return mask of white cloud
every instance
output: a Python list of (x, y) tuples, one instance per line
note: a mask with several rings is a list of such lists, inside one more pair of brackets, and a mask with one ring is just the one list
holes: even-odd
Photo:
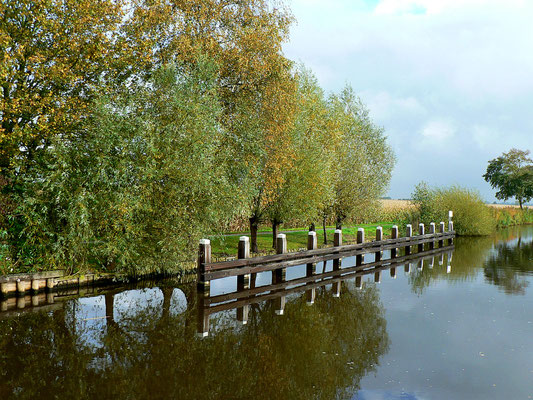
[(433, 141), (434, 140), (440, 142), (447, 140), (453, 137), (456, 131), (456, 129), (453, 124), (449, 121), (440, 119), (435, 119), (437, 120), (432, 120), (425, 124), (421, 131), (421, 135), (425, 138)]
[[(382, 0), (378, 2), (358, 0), (293, 0), (291, 7), (299, 24), (293, 28), (290, 43), (283, 48), (290, 58), (302, 61), (314, 71), (324, 89), (337, 91), (348, 81), (367, 104), (375, 121), (384, 127), (399, 159), (391, 186), (394, 191), (405, 190), (390, 195), (405, 198), (411, 191), (412, 172), (406, 160), (419, 159), (429, 164), (423, 168), (430, 183), (446, 184), (457, 183), (479, 189), (488, 200), (493, 192), (480, 176), (479, 169), (485, 167), (488, 160), (513, 147), (532, 149), (533, 120), (529, 117), (533, 102), (533, 1), (519, 0)], [(449, 167), (443, 176), (430, 162), (435, 153), (449, 154)], [(433, 150), (429, 143), (439, 143)]]

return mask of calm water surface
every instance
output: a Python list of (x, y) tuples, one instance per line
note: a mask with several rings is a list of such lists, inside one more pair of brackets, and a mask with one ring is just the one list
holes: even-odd
[[(283, 300), (276, 298), (248, 305), (248, 324), (240, 323), (247, 308), (224, 310), (207, 315), (193, 286), (166, 281), (147, 287), (131, 287), (98, 292), (83, 298), (57, 297), (52, 305), (0, 312), (0, 398), (25, 398), (233, 399), (533, 399), (533, 226), (503, 231), (493, 238), (457, 238), (454, 252), (396, 269), (396, 278), (392, 279), (389, 269), (382, 271), (380, 283), (374, 283), (374, 274), (364, 276), (363, 289), (358, 289), (353, 278), (340, 283), (340, 297), (333, 297), (339, 288), (330, 284), (316, 289), (314, 305), (308, 304), (310, 291), (287, 293)], [(217, 281), (212, 288), (212, 296), (234, 291), (236, 279)], [(288, 269), (287, 280), (305, 275), (304, 266)], [(257, 286), (270, 284), (270, 274), (258, 275)], [(2, 304), (3, 309), (16, 307), (11, 300)], [(353, 259), (344, 259), (343, 267), (353, 265)], [(209, 336), (202, 338), (197, 333), (209, 329)]]

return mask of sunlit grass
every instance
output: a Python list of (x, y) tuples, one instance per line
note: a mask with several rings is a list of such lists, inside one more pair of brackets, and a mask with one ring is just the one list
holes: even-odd
[[(212, 254), (217, 257), (228, 256), (236, 256), (240, 236), (249, 236), (249, 232), (240, 234), (233, 234), (229, 236), (215, 236), (211, 237), (212, 249)], [(392, 225), (392, 223), (384, 222), (385, 223), (367, 224), (356, 225), (343, 228), (343, 243), (356, 243), (357, 231), (360, 227), (365, 229), (365, 239), (366, 241), (375, 239), (376, 227), (382, 226), (384, 237), (390, 237)], [(304, 229), (281, 229), (279, 230), (287, 234), (287, 246), (289, 251), (307, 248), (307, 243), (308, 231)], [(272, 238), (272, 231), (265, 229), (260, 231), (257, 238), (259, 250), (260, 253), (270, 253), (274, 252)], [(328, 246), (333, 245), (334, 227), (327, 227), (327, 236)], [(318, 247), (324, 247), (323, 231), (317, 227)]]

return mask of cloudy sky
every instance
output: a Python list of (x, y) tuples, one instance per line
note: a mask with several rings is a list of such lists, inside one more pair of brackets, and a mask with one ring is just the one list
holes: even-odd
[(398, 159), (388, 194), (394, 198), (408, 198), (416, 184), (422, 180), (437, 186), (459, 185), (477, 189), (487, 201), (495, 201), (494, 192), (481, 176), (485, 171), (488, 161), (513, 147), (533, 150), (533, 1), (527, 0), (287, 0), (297, 22), (291, 32), (291, 41), (284, 46), (285, 55), (294, 60), (301, 61), (315, 73), (322, 87), (328, 91), (339, 91), (346, 83), (350, 83), (370, 109), (375, 122), (384, 127)]

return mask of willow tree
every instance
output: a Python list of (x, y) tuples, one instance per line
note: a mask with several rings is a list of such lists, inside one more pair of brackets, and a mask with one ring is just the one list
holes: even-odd
[(330, 182), (333, 169), (333, 151), (338, 138), (335, 130), (331, 129), (332, 124), (329, 116), (327, 103), (323, 91), (318, 84), (317, 80), (310, 71), (301, 66), (296, 74), (298, 85), (295, 102), (296, 106), (294, 126), (291, 132), (291, 143), (294, 154), (292, 166), (284, 168), (281, 172), (284, 179), (267, 211), (273, 229), (273, 248), (275, 243), (278, 226), (286, 220), (294, 218), (310, 223), (316, 220), (319, 210), (330, 202), (333, 194)]
[(135, 274), (176, 270), (180, 262), (190, 258), (201, 235), (209, 232), (216, 221), (231, 216), (234, 190), (227, 178), (226, 167), (229, 161), (220, 149), (228, 134), (217, 121), (221, 111), (213, 65), (208, 62), (198, 64), (196, 73), (190, 72), (190, 66), (183, 70), (177, 66), (160, 69), (146, 84), (132, 86), (112, 99), (99, 102), (83, 130), (67, 138), (56, 138), (43, 159), (26, 177), (26, 199), (20, 210), (25, 219), (28, 254), (24, 261), (32, 266), (59, 266), (71, 269), (97, 267)]
[(250, 186), (249, 217), (251, 236), (251, 248), (253, 252), (258, 252), (257, 239), (257, 232), (259, 224), (268, 218), (268, 210), (275, 204), (286, 181), (286, 171), (294, 168), (295, 152), (292, 133), (294, 125), (295, 111), (296, 82), (289, 69), (281, 70), (280, 79), (272, 84), (266, 94), (268, 100), (261, 105), (257, 118), (259, 122), (259, 130), (256, 140), (261, 146), (258, 153), (250, 165), (248, 182)]
[[(209, 82), (213, 90), (208, 99), (217, 102), (216, 122), (210, 116), (205, 122), (211, 127), (215, 122), (218, 131), (227, 135), (208, 154), (223, 154), (234, 162), (221, 170), (233, 184), (235, 194), (229, 202), (236, 209), (242, 209), (256, 198), (266, 168), (274, 178), (278, 152), (272, 146), (286, 130), (282, 123), (291, 113), (282, 99), (285, 88), (291, 86), (290, 63), (281, 53), (281, 45), (287, 37), (292, 17), (279, 2), (264, 0), (234, 0), (168, 1), (158, 0), (110, 1), (4, 1), (0, 6), (0, 44), (1, 48), (0, 81), (2, 101), (0, 105), (0, 173), (9, 178), (0, 180), (6, 192), (18, 190), (18, 203), (34, 211), (22, 221), (20, 212), (4, 206), (15, 199), (1, 199), (0, 210), (11, 224), (9, 237), (12, 243), (32, 231), (36, 227), (25, 223), (39, 218), (53, 224), (64, 219), (47, 217), (55, 202), (54, 197), (38, 211), (30, 201), (34, 196), (36, 185), (41, 183), (42, 165), (52, 165), (60, 159), (71, 157), (74, 148), (83, 144), (81, 139), (96, 118), (94, 102), (104, 95), (123, 113), (128, 114), (128, 108), (120, 108), (126, 90), (153, 83), (152, 78), (163, 66), (176, 64), (184, 74), (196, 74), (198, 59), (207, 58), (212, 64)], [(46, 234), (38, 240), (23, 240), (25, 248), (32, 254), (23, 256), (29, 260), (37, 254), (27, 245), (45, 246)], [(149, 121), (166, 126), (167, 114), (153, 115), (161, 110), (154, 107)], [(176, 108), (177, 115), (190, 110), (190, 116), (201, 115), (203, 110)], [(277, 180), (264, 179), (267, 194)], [(65, 228), (61, 225), (50, 225), (46, 231), (58, 232)], [(19, 247), (10, 249), (12, 258), (21, 257)], [(179, 203), (194, 216), (197, 207)], [(143, 165), (143, 157), (138, 157), (132, 169)], [(108, 246), (117, 246), (117, 239), (108, 237)], [(111, 140), (107, 132), (93, 131), (103, 135), (102, 141)], [(161, 211), (174, 212), (168, 202)], [(179, 218), (189, 221), (189, 214), (185, 212)], [(191, 96), (197, 101), (201, 91)], [(206, 225), (192, 217), (190, 221)], [(205, 217), (214, 226), (217, 221)], [(68, 172), (64, 178), (74, 179)], [(183, 139), (178, 132), (177, 142)]]
[(333, 184), (334, 188), (334, 199), (329, 209), (334, 216), (337, 228), (341, 228), (344, 221), (348, 218), (361, 218), (371, 209), (376, 206), (377, 201), (385, 192), (388, 186), (395, 161), (393, 150), (388, 144), (382, 128), (375, 125), (371, 119), (367, 108), (355, 94), (352, 88), (348, 86), (342, 90), (340, 94), (331, 96), (330, 101), (330, 109), (337, 128), (341, 137), (335, 152), (337, 169)]

